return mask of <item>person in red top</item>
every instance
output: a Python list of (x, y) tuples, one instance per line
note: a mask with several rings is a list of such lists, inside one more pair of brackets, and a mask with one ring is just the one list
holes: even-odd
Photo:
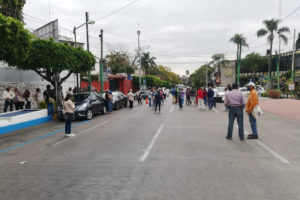
[(204, 101), (203, 96), (204, 98), (202, 88), (200, 87), (197, 93), (198, 101), (198, 108), (199, 110), (202, 109), (200, 110), (205, 110), (205, 108)]

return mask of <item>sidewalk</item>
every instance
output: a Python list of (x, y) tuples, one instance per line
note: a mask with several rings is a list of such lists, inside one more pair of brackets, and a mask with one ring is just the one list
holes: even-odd
[(260, 105), (263, 111), (269, 112), (280, 116), (295, 120), (300, 121), (300, 102), (299, 100), (285, 99), (260, 99)]

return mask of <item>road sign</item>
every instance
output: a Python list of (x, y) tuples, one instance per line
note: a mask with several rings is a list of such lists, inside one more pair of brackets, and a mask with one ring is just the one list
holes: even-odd
[(291, 91), (295, 90), (295, 84), (289, 84), (289, 91)]

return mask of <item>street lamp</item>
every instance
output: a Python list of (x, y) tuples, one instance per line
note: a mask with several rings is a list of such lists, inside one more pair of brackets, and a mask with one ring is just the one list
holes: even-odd
[[(95, 21), (89, 20), (88, 12), (86, 12), (86, 22), (77, 27), (75, 26), (74, 25), (73, 31), (75, 43), (74, 42), (74, 46), (76, 49), (77, 39), (76, 34), (76, 30), (80, 28), (85, 25), (86, 25), (87, 37), (87, 51), (89, 51), (89, 41), (88, 28), (88, 24), (92, 24), (91, 25), (95, 24)], [(89, 92), (91, 92), (91, 74), (90, 69), (88, 73), (89, 88)], [(78, 73), (76, 73), (77, 85), (77, 89), (81, 88), (79, 86), (78, 76)], [(81, 91), (81, 90), (82, 89), (78, 90)]]
[(140, 37), (141, 31), (139, 30), (137, 31), (138, 37), (138, 48), (139, 62), (140, 62), (139, 65), (140, 63), (139, 70), (139, 87), (141, 91), (141, 70), (142, 66), (141, 59), (141, 54), (140, 41)]

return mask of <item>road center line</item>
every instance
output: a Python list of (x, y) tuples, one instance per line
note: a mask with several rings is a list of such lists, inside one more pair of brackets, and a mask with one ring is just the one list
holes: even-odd
[(172, 113), (175, 107), (174, 105), (173, 105), (170, 110), (169, 112)]
[[(290, 164), (290, 162), (282, 156), (277, 153), (265, 144), (262, 142), (258, 140), (255, 140), (258, 145), (262, 147), (262, 148), (268, 152), (274, 157), (280, 161), (281, 163), (286, 164)], [(248, 136), (249, 134), (249, 132), (245, 130), (244, 131)], [(237, 127), (239, 126), (235, 125), (236, 128), (239, 128)]]
[(155, 135), (152, 139), (150, 143), (147, 148), (146, 148), (144, 153), (139, 159), (140, 162), (144, 162), (148, 156), (152, 148), (155, 143), (155, 142), (160, 134), (164, 126), (164, 124), (162, 124), (157, 131)]
[[(90, 131), (96, 128), (104, 125), (108, 123), (107, 119), (106, 121), (103, 122), (90, 128), (85, 130), (81, 132), (76, 134), (76, 136), (78, 136), (82, 134)], [(63, 143), (71, 139), (72, 138), (69, 138), (59, 141), (58, 142), (53, 144), (55, 146)]]

